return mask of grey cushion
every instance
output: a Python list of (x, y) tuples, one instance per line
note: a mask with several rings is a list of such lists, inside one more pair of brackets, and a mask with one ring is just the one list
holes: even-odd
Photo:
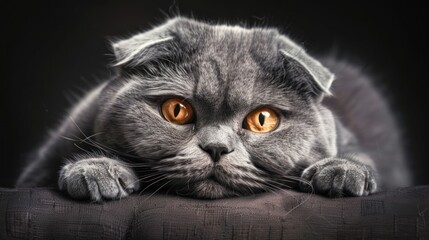
[(17, 238), (32, 239), (208, 239), (429, 239), (429, 186), (420, 186), (379, 193), (368, 197), (354, 198), (330, 199), (314, 195), (290, 191), (263, 194), (247, 197), (216, 200), (200, 200), (164, 195), (134, 195), (122, 200), (99, 204), (72, 200), (60, 193), (46, 188), (28, 189), (0, 189), (0, 239), (13, 239)]

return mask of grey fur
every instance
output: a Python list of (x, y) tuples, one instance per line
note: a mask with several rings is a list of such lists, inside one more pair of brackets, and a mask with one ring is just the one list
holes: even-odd
[[(365, 78), (352, 68), (340, 68), (339, 82), (343, 76), (354, 78), (345, 81), (356, 81), (349, 86), (358, 86), (369, 93), (371, 98), (382, 102), (373, 104), (382, 114), (374, 113), (375, 122), (366, 121), (368, 130), (387, 121), (389, 127), (380, 130), (395, 132), (394, 139), (383, 139), (397, 148), (384, 148), (375, 154), (362, 139), (372, 134), (353, 132), (353, 124), (339, 121), (331, 111), (342, 104), (335, 101), (352, 102), (360, 106), (351, 94), (343, 99), (329, 98), (334, 75), (325, 67), (288, 38), (274, 29), (213, 25), (182, 18), (175, 18), (152, 30), (113, 44), (118, 75), (92, 91), (80, 102), (43, 147), (18, 180), (18, 186), (43, 186), (57, 183), (73, 198), (90, 198), (96, 201), (121, 198), (138, 189), (140, 183), (146, 188), (153, 187), (157, 191), (161, 189), (183, 195), (205, 198), (216, 198), (236, 196), (295, 187), (334, 197), (346, 195), (361, 196), (374, 192), (377, 188), (410, 185), (407, 169), (403, 168), (402, 152), (394, 121), (383, 100)], [(159, 109), (162, 102), (172, 96), (185, 97), (197, 113), (195, 122), (185, 125), (177, 125), (167, 122), (162, 116)], [(248, 113), (261, 106), (271, 106), (280, 117), (280, 124), (273, 132), (261, 134), (242, 129), (243, 120)], [(209, 147), (222, 150), (222, 155), (214, 161), (205, 149)], [(347, 84), (335, 86), (334, 81), (333, 94), (349, 91)], [(360, 121), (358, 111), (350, 108), (351, 121)], [(402, 172), (393, 184), (390, 178), (393, 173)], [(384, 176), (378, 177), (376, 169), (381, 166)], [(329, 59), (328, 64), (335, 70), (337, 64)], [(395, 164), (387, 164), (391, 157), (395, 158)], [(74, 159), (65, 164), (63, 157)], [(379, 134), (372, 137), (380, 141)]]
[(122, 162), (107, 158), (99, 157), (89, 158), (87, 156), (77, 162), (71, 162), (63, 166), (60, 172), (58, 183), (60, 190), (65, 190), (73, 197), (78, 199), (82, 198), (84, 199), (89, 198), (94, 201), (100, 201), (103, 199), (120, 199), (127, 196), (131, 193), (138, 190), (140, 186), (139, 182), (134, 172), (129, 168), (125, 166)]

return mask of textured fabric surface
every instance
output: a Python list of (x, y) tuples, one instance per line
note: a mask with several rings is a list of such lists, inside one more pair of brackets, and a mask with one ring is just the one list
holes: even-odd
[(33, 189), (0, 189), (0, 239), (429, 239), (429, 186), (420, 186), (379, 193), (371, 196), (358, 198), (328, 199), (320, 196), (290, 191), (258, 195), (249, 197), (214, 200), (197, 200), (173, 196), (157, 195), (134, 195), (125, 199), (101, 204), (75, 201), (53, 190), (41, 188)]

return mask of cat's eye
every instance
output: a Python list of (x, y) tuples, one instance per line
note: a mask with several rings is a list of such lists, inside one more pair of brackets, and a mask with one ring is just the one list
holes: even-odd
[(192, 107), (186, 100), (179, 98), (172, 98), (167, 100), (162, 104), (161, 109), (162, 113), (166, 120), (170, 121), (169, 122), (177, 124), (182, 125), (190, 123), (193, 119), (194, 114), (193, 111)]
[(247, 115), (244, 121), (244, 128), (245, 128), (253, 132), (260, 133), (264, 133), (272, 131), (278, 126), (279, 122), (279, 118), (275, 112), (271, 109), (266, 107), (256, 109)]

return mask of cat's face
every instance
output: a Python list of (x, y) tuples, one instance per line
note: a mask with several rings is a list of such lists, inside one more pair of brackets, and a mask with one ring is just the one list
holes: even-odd
[[(330, 114), (318, 103), (322, 93), (315, 87), (307, 70), (294, 61), (289, 61), (279, 51), (279, 37), (276, 32), (265, 30), (255, 31), (229, 27), (215, 27), (193, 23), (193, 30), (187, 25), (176, 30), (172, 43), (167, 40), (139, 57), (152, 54), (154, 58), (127, 65), (122, 65), (120, 75), (107, 86), (100, 102), (103, 106), (97, 121), (98, 140), (112, 147), (139, 156), (132, 161), (141, 164), (141, 173), (136, 166), (136, 172), (149, 183), (186, 195), (208, 198), (242, 195), (274, 190), (290, 182), (286, 176), (293, 175), (293, 171), (321, 157), (334, 154), (335, 150), (332, 144), (334, 134), (332, 121), (322, 121), (322, 115)], [(248, 125), (253, 120), (255, 125), (272, 124), (262, 131)], [(263, 117), (266, 112), (271, 113), (271, 118)], [(326, 141), (319, 141), (323, 134)]]

